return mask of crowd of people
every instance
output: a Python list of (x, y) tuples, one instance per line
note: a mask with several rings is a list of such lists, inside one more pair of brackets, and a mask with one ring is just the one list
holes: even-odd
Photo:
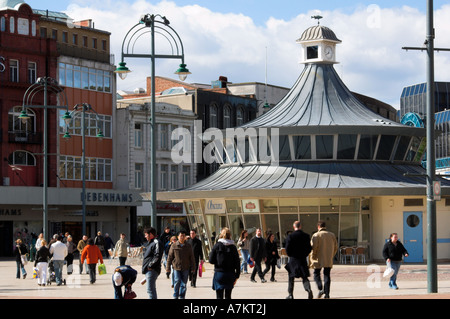
[[(74, 255), (79, 255), (80, 275), (84, 269), (90, 276), (90, 283), (94, 284), (96, 280), (96, 267), (99, 262), (102, 264), (109, 250), (114, 252), (114, 257), (118, 257), (120, 264), (113, 272), (113, 283), (116, 299), (137, 297), (131, 288), (139, 273), (126, 263), (128, 253), (125, 233), (120, 234), (120, 238), (114, 245), (109, 237), (98, 233), (94, 239), (83, 236), (76, 246), (70, 234), (63, 235), (55, 235), (48, 244), (41, 234), (35, 244), (34, 264), (39, 286), (45, 286), (49, 281), (47, 269), (52, 270), (57, 285), (62, 285), (62, 266), (67, 263), (67, 273), (72, 274)], [(256, 283), (256, 274), (262, 283), (267, 282), (265, 276), (270, 270), (270, 281), (275, 282), (276, 269), (281, 268), (280, 257), (274, 234), (269, 232), (264, 239), (261, 228), (256, 229), (255, 236), (248, 240), (248, 230), (243, 230), (237, 243), (232, 240), (230, 230), (225, 227), (220, 232), (208, 257), (208, 262), (214, 266), (214, 275), (212, 281), (212, 288), (216, 293), (216, 299), (231, 299), (232, 291), (242, 272), (247, 275), (249, 266), (253, 268), (249, 281)], [(146, 285), (146, 289), (150, 299), (158, 299), (156, 282), (163, 269), (168, 279), (172, 276), (173, 299), (185, 299), (189, 279), (192, 287), (196, 287), (197, 276), (202, 273), (202, 266), (205, 260), (201, 241), (193, 229), (188, 235), (182, 230), (175, 237), (168, 226), (160, 236), (153, 227), (144, 229), (145, 244), (141, 271), (146, 277), (141, 283)], [(309, 279), (311, 269), (313, 269), (313, 279), (319, 291), (316, 297), (330, 298), (331, 271), (338, 248), (336, 236), (331, 232), (327, 231), (325, 222), (319, 221), (317, 225), (317, 231), (311, 236), (302, 231), (302, 224), (296, 220), (293, 224), (293, 231), (289, 233), (284, 244), (288, 258), (285, 268), (288, 274), (288, 299), (294, 299), (294, 284), (296, 278), (301, 278), (305, 290), (309, 299), (314, 298)], [(383, 254), (386, 261), (394, 270), (389, 283), (389, 288), (398, 289), (396, 279), (402, 259), (408, 253), (394, 232), (384, 247)], [(17, 278), (20, 279), (20, 270), (24, 279), (27, 275), (24, 265), (27, 261), (28, 248), (19, 238), (16, 243), (15, 253), (17, 265)], [(267, 266), (262, 271), (262, 261)], [(122, 287), (126, 288), (122, 295)], [(321, 276), (323, 272), (323, 283)]]

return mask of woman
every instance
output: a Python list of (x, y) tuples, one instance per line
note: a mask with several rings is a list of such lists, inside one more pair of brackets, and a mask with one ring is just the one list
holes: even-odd
[(16, 247), (14, 253), (14, 254), (16, 258), (17, 269), (17, 273), (16, 278), (20, 280), (20, 270), (22, 270), (23, 279), (25, 279), (27, 275), (27, 273), (22, 262), (22, 255), (26, 255), (28, 252), (26, 245), (24, 244), (23, 243), (21, 239), (17, 239), (16, 242)]
[(266, 261), (266, 268), (263, 273), (264, 273), (264, 276), (272, 267), (271, 277), (270, 281), (272, 282), (276, 282), (275, 277), (275, 273), (277, 262), (277, 261), (280, 257), (278, 253), (278, 248), (276, 242), (274, 241), (275, 237), (274, 233), (270, 233), (267, 238), (266, 243), (267, 260)]
[(91, 238), (89, 238), (86, 246), (83, 250), (81, 256), (81, 264), (83, 264), (85, 259), (87, 261), (88, 269), (89, 267), (90, 283), (94, 284), (96, 280), (96, 266), (99, 259), (102, 264), (103, 264), (103, 257), (101, 252), (99, 248), (94, 244), (94, 240)]
[(212, 289), (216, 291), (216, 295), (217, 299), (231, 299), (232, 290), (236, 282), (240, 275), (240, 261), (238, 252), (233, 240), (231, 240), (231, 231), (227, 228), (223, 228), (220, 234), (217, 242), (214, 246), (209, 257), (209, 262), (214, 265), (214, 273)]
[(37, 251), (34, 265), (37, 269), (38, 281), (38, 285), (41, 286), (45, 286), (47, 281), (47, 277), (48, 261), (50, 260), (51, 256), (49, 250), (46, 246), (47, 244), (46, 242), (43, 238), (40, 243), (40, 249)]
[(244, 271), (245, 274), (248, 274), (247, 267), (247, 261), (249, 256), (250, 242), (247, 238), (248, 236), (248, 232), (247, 230), (243, 230), (238, 241), (238, 246), (241, 253), (242, 259), (243, 257), (242, 263), (240, 267), (240, 272)]
[(392, 269), (394, 270), (394, 274), (390, 278), (389, 287), (393, 289), (398, 289), (397, 282), (396, 284), (397, 275), (399, 271), (401, 264), (403, 255), (408, 258), (408, 253), (404, 246), (398, 239), (397, 233), (392, 233), (390, 236), (390, 240), (384, 245), (383, 252), (383, 256), (387, 264), (391, 264)]

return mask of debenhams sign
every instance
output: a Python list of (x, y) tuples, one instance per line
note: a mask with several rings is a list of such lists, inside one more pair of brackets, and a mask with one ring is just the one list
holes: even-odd
[[(86, 192), (86, 202), (93, 203), (104, 203), (102, 204), (109, 203), (117, 204), (122, 203), (132, 203), (134, 200), (133, 195), (134, 194), (130, 193), (98, 192)], [(81, 192), (80, 197), (81, 202), (83, 198), (83, 194)]]

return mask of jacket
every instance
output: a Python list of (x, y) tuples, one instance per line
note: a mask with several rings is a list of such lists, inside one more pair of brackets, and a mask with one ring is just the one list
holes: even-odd
[(51, 256), (48, 248), (44, 246), (40, 246), (42, 247), (37, 251), (34, 266), (41, 262), (46, 262), (47, 264)]
[(203, 253), (202, 244), (201, 240), (196, 237), (194, 239), (190, 238), (188, 241), (188, 243), (192, 246), (194, 255), (194, 258), (197, 265), (199, 261), (199, 260), (203, 260)]
[(336, 238), (334, 233), (327, 231), (326, 228), (322, 228), (312, 236), (311, 240), (312, 250), (310, 258), (311, 268), (317, 269), (324, 268), (332, 268), (333, 264), (333, 260), (338, 250), (338, 246)]
[(277, 264), (277, 260), (280, 258), (277, 245), (275, 241), (271, 242), (268, 239), (265, 246), (266, 248), (267, 259), (266, 262), (267, 265), (275, 265)]
[(398, 240), (396, 244), (392, 243), (391, 239), (384, 245), (383, 252), (383, 256), (385, 260), (389, 259), (392, 261), (402, 261), (403, 255), (408, 254), (407, 250), (406, 249), (400, 241)]
[(163, 254), (163, 247), (161, 242), (158, 238), (153, 238), (148, 244), (145, 250), (143, 258), (142, 273), (146, 274), (150, 269), (155, 271), (159, 274), (161, 271), (161, 261)]
[(170, 272), (170, 266), (172, 266), (174, 270), (181, 271), (189, 270), (191, 272), (195, 272), (195, 263), (193, 251), (192, 246), (186, 242), (182, 245), (177, 241), (171, 245), (168, 256), (166, 268), (166, 272)]
[(64, 260), (65, 258), (68, 254), (68, 250), (66, 244), (62, 243), (61, 241), (57, 241), (50, 246), (50, 252), (53, 256), (53, 260)]
[(307, 258), (311, 251), (310, 236), (302, 231), (300, 230), (296, 230), (287, 236), (285, 243), (286, 252), (289, 257), (289, 261), (285, 268), (289, 272), (289, 277), (302, 278), (306, 278), (310, 276), (309, 269), (307, 263)]
[(128, 255), (127, 244), (124, 239), (120, 238), (116, 243), (114, 250), (115, 255), (119, 257), (127, 257)]
[(257, 263), (263, 260), (267, 255), (266, 249), (265, 246), (265, 242), (264, 238), (255, 236), (251, 239), (250, 244), (250, 257), (254, 259)]
[(21, 255), (24, 255), (28, 253), (28, 250), (25, 244), (21, 243), (23, 244), (17, 245), (16, 244), (16, 248), (14, 252), (15, 257), (17, 262), (21, 262)]
[(250, 248), (250, 240), (248, 238), (244, 240), (244, 239), (239, 238), (238, 242), (238, 246), (240, 250), (244, 249), (245, 250), (249, 250)]
[(86, 241), (82, 240), (81, 240), (78, 242), (77, 249), (79, 252), (81, 254), (83, 250), (86, 246), (87, 245)]
[(99, 248), (95, 245), (87, 245), (83, 250), (81, 256), (81, 264), (83, 264), (85, 259), (88, 265), (89, 264), (97, 264), (97, 263), (99, 259), (103, 265), (103, 257), (101, 252)]
[(211, 251), (209, 258), (209, 262), (214, 265), (214, 270), (218, 272), (225, 272), (234, 273), (236, 280), (240, 275), (240, 258), (237, 249), (232, 240), (223, 239), (219, 239)]

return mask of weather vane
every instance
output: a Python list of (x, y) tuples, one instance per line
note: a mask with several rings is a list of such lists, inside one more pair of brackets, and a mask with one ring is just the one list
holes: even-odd
[(314, 19), (318, 20), (318, 26), (320, 23), (320, 19), (324, 18), (323, 17), (319, 15), (314, 15), (316, 16), (311, 16), (312, 19)]

